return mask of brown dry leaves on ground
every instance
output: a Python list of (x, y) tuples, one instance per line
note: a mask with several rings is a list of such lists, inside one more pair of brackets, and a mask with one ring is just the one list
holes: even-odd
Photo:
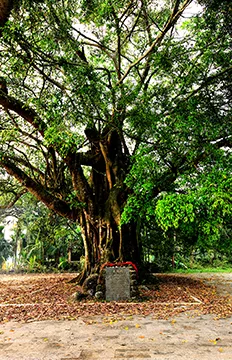
[(72, 320), (82, 316), (88, 316), (99, 315), (115, 317), (119, 316), (138, 315), (152, 315), (156, 319), (165, 319), (186, 311), (195, 310), (197, 315), (210, 313), (215, 315), (215, 319), (232, 315), (232, 297), (228, 296), (227, 297), (217, 295), (215, 288), (205, 285), (202, 281), (174, 275), (159, 275), (159, 290), (154, 286), (141, 289), (141, 301), (137, 303), (131, 302), (118, 303), (116, 302), (100, 302), (91, 300), (79, 302), (75, 302), (71, 296), (74, 292), (78, 290), (78, 287), (68, 281), (76, 276), (73, 274), (42, 274), (38, 275), (17, 275), (13, 276), (3, 275), (0, 276), (0, 322), (12, 320), (19, 321), (35, 321), (49, 319), (68, 319)]

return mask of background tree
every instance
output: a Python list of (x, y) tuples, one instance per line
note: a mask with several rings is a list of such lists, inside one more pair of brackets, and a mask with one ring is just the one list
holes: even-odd
[(2, 110), (0, 124), (1, 135), (0, 166), (20, 183), (22, 192), (26, 189), (51, 210), (68, 219), (79, 222), (82, 229), (86, 263), (80, 281), (93, 271), (97, 271), (104, 261), (131, 260), (140, 265), (139, 228), (140, 218), (154, 212), (156, 201), (164, 193), (174, 193), (180, 190), (180, 178), (184, 183), (183, 188), (188, 187), (188, 179), (214, 168), (223, 147), (231, 147), (230, 75), (232, 71), (231, 60), (231, 36), (224, 28), (224, 8), (217, 10), (217, 20), (210, 27), (207, 22), (212, 21), (213, 9), (204, 8), (201, 12), (190, 15), (187, 11), (194, 2), (190, 0), (162, 1), (156, 3), (148, 0), (116, 1), (52, 1), (34, 2), (25, 0), (4, 27), (1, 40), (1, 76), (0, 105)]
[(19, 244), (20, 242), (20, 251), (18, 251), (16, 262), (20, 265), (34, 271), (46, 269), (67, 269), (72, 267), (70, 262), (75, 256), (76, 264), (74, 267), (77, 270), (81, 268), (77, 264), (83, 254), (83, 249), (80, 229), (77, 224), (70, 223), (70, 221), (61, 217), (48, 209), (42, 204), (28, 194), (21, 202), (21, 206), (23, 209), (23, 213), (19, 216), (14, 233), (13, 240)]
[(186, 241), (190, 249), (196, 248), (214, 251), (214, 254), (227, 255), (230, 260), (232, 252), (231, 235), (232, 198), (231, 189), (232, 184), (231, 177), (231, 170), (227, 171), (230, 167), (224, 164), (231, 160), (231, 156), (226, 156), (222, 153), (223, 159), (223, 164), (218, 157), (218, 162), (212, 171), (207, 173), (207, 178), (203, 172), (195, 179), (189, 177), (189, 189), (181, 194), (176, 193), (170, 194), (165, 194), (158, 201), (156, 205), (156, 217), (160, 223), (161, 227), (166, 230), (175, 229), (179, 234), (183, 232)]

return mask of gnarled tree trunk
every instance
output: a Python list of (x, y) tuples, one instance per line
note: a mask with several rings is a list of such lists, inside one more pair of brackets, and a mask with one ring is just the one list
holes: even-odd
[[(128, 190), (124, 183), (125, 178), (128, 171), (128, 156), (127, 149), (123, 148), (123, 142), (120, 137), (119, 133), (115, 130), (104, 130), (100, 136), (95, 128), (88, 128), (85, 132), (91, 144), (92, 159), (95, 161), (91, 164), (89, 181), (87, 183), (78, 168), (78, 164), (72, 161), (71, 170), (74, 188), (79, 194), (79, 200), (85, 204), (79, 219), (82, 230), (85, 252), (85, 268), (79, 278), (79, 282), (82, 283), (86, 276), (98, 271), (104, 262), (131, 261), (139, 265), (140, 261), (139, 240), (139, 232), (138, 225), (133, 222), (121, 225), (121, 216), (128, 194)], [(81, 195), (80, 188), (83, 190)]]
[(84, 243), (85, 255), (85, 266), (83, 271), (77, 279), (79, 283), (83, 283), (86, 277), (94, 273), (98, 273), (102, 264), (108, 262), (127, 261), (131, 261), (138, 265), (140, 264), (140, 257), (138, 237), (136, 224), (132, 223), (124, 225), (119, 229), (112, 219), (111, 223), (102, 219), (98, 219), (90, 222), (87, 214), (83, 214), (83, 219), (81, 223), (82, 229), (82, 234)]
[[(139, 265), (140, 261), (140, 256), (138, 238), (138, 226), (134, 223), (121, 225), (121, 216), (129, 194), (129, 190), (125, 184), (125, 179), (129, 171), (131, 157), (121, 130), (110, 123), (109, 125), (98, 129), (93, 125), (85, 128), (85, 134), (89, 144), (89, 150), (85, 152), (77, 151), (72, 146), (66, 154), (61, 153), (58, 145), (51, 145), (47, 148), (46, 159), (46, 166), (44, 171), (40, 170), (22, 160), (3, 154), (0, 160), (0, 165), (24, 187), (41, 201), (50, 209), (62, 216), (79, 223), (82, 229), (86, 260), (85, 267), (79, 278), (81, 284), (87, 276), (98, 271), (103, 263), (110, 261), (131, 261)], [(47, 128), (46, 123), (31, 109), (8, 95), (6, 91), (0, 90), (0, 103), (6, 111), (14, 111), (38, 131), (40, 137), (43, 138)]]

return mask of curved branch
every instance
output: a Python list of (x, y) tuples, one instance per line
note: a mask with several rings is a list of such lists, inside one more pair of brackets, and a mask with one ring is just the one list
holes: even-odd
[(37, 130), (38, 130), (41, 135), (44, 136), (44, 133), (47, 127), (46, 125), (38, 115), (33, 109), (27, 106), (20, 101), (12, 97), (7, 95), (7, 94), (0, 90), (0, 104), (4, 109), (6, 111), (12, 110), (13, 111), (23, 118), (29, 123)]
[(20, 184), (22, 185), (40, 201), (41, 201), (50, 209), (54, 211), (60, 215), (64, 217), (74, 221), (78, 218), (79, 212), (78, 210), (70, 207), (68, 203), (56, 197), (46, 190), (42, 184), (36, 182), (32, 179), (23, 171), (13, 163), (5, 156), (3, 156), (0, 161), (0, 166), (2, 166), (10, 176), (12, 176), (19, 181)]
[(38, 167), (33, 166), (29, 161), (26, 155), (22, 151), (16, 150), (20, 153), (26, 158), (24, 160), (23, 158), (16, 156), (8, 156), (8, 159), (19, 164), (20, 164), (26, 168), (30, 170), (31, 170), (32, 173), (36, 173), (42, 178), (44, 178), (44, 174), (40, 171)]

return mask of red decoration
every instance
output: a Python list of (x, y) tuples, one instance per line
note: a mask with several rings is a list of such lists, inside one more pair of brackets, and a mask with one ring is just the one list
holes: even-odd
[(138, 269), (135, 264), (130, 261), (125, 261), (127, 262), (122, 262), (112, 263), (108, 262), (103, 264), (101, 267), (101, 271), (106, 267), (115, 267), (119, 266), (120, 267), (129, 265), (133, 267), (136, 272), (137, 278), (138, 276)]

